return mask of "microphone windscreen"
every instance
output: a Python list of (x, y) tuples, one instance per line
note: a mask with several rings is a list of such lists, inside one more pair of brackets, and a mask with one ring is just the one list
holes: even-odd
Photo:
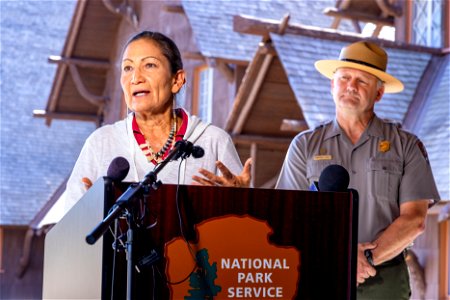
[(192, 156), (195, 158), (200, 158), (204, 156), (204, 149), (202, 147), (198, 146), (193, 146), (192, 152)]
[(348, 171), (343, 167), (339, 165), (334, 164), (326, 167), (322, 172), (319, 178), (319, 191), (324, 192), (324, 191), (335, 192), (343, 192), (347, 191), (350, 180)]
[(107, 173), (107, 177), (111, 178), (114, 181), (118, 182), (123, 180), (127, 175), (129, 171), (130, 167), (129, 162), (123, 157), (117, 157), (112, 160), (112, 161), (108, 168)]

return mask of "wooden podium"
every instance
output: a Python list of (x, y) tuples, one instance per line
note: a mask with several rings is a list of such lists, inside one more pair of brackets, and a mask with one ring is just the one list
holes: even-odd
[[(148, 266), (143, 264), (133, 274), (134, 299), (169, 299), (174, 297), (175, 278), (168, 278), (168, 272), (177, 255), (168, 258), (169, 248), (177, 240), (186, 245), (188, 240), (191, 253), (204, 236), (198, 229), (222, 220), (251, 220), (264, 223), (269, 230), (264, 242), (278, 251), (292, 249), (298, 253), (299, 264), (296, 270), (297, 276), (294, 299), (356, 299), (357, 201), (349, 193), (314, 192), (264, 189), (163, 185), (157, 190), (152, 190), (146, 200), (140, 202), (140, 211), (145, 206), (147, 212), (146, 225), (153, 228), (139, 228), (136, 233), (133, 252), (134, 262), (138, 264), (154, 254), (160, 258)], [(124, 299), (126, 284), (126, 261), (124, 253), (118, 253), (114, 259), (112, 247), (112, 235), (108, 232), (94, 245), (88, 245), (85, 241), (86, 235), (105, 217), (118, 190), (124, 191), (128, 184), (117, 187), (100, 179), (58, 224), (47, 234), (45, 245), (43, 298), (48, 299)], [(269, 294), (263, 297), (237, 295), (237, 290), (224, 289), (223, 279), (224, 263), (223, 259), (211, 264), (217, 270), (218, 294), (213, 299), (265, 299), (282, 298)], [(214, 228), (213, 236), (230, 238), (229, 226)], [(220, 248), (231, 246), (235, 254), (240, 251), (240, 243), (226, 240)], [(194, 287), (192, 279), (193, 270), (190, 277), (185, 277), (185, 272), (174, 272), (174, 277), (190, 279), (190, 287)], [(244, 235), (251, 238), (250, 228), (240, 228), (236, 236)], [(248, 292), (259, 293), (263, 285), (256, 282)], [(245, 290), (245, 281), (240, 279), (233, 284)], [(189, 258), (186, 262), (189, 269), (193, 263)], [(199, 299), (186, 295), (183, 299)], [(260, 248), (256, 244), (255, 253)], [(210, 259), (215, 255), (210, 251)]]

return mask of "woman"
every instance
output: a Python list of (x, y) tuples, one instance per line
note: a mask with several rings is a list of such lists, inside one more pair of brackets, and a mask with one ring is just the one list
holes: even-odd
[[(182, 108), (175, 108), (175, 96), (185, 83), (185, 74), (179, 50), (172, 40), (160, 33), (144, 31), (131, 38), (126, 44), (122, 56), (120, 81), (127, 107), (131, 112), (126, 118), (111, 125), (106, 125), (96, 130), (86, 141), (67, 184), (65, 204), (65, 210), (68, 211), (81, 197), (89, 186), (99, 178), (105, 175), (112, 160), (119, 156), (126, 158), (130, 164), (130, 169), (125, 181), (136, 182), (140, 180), (167, 156), (176, 141), (184, 139), (202, 147), (206, 155), (197, 159), (190, 157), (182, 162), (178, 161), (169, 162), (158, 174), (158, 179), (164, 183), (168, 183), (240, 186), (249, 186), (250, 178), (250, 160), (246, 162), (244, 170), (230, 136), (220, 128), (203, 122), (197, 116), (192, 116)], [(220, 161), (226, 161), (227, 169)], [(195, 176), (198, 171), (204, 176)], [(219, 169), (223, 176), (218, 176)], [(242, 172), (240, 176), (233, 175)]]

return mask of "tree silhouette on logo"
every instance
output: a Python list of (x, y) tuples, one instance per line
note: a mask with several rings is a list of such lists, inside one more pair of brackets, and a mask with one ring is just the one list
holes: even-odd
[(217, 277), (217, 263), (215, 262), (211, 265), (209, 262), (209, 257), (208, 250), (204, 248), (198, 251), (196, 255), (197, 265), (198, 267), (196, 271), (191, 274), (189, 280), (189, 284), (192, 289), (188, 290), (190, 296), (185, 296), (184, 299), (187, 300), (197, 300), (212, 299), (212, 297), (218, 295), (216, 294), (223, 289), (219, 286), (214, 284), (214, 282)]

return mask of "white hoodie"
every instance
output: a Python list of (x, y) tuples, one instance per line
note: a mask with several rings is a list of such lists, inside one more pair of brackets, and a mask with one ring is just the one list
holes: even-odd
[[(96, 130), (87, 138), (67, 184), (66, 190), (63, 196), (65, 214), (83, 195), (87, 191), (81, 180), (84, 176), (94, 182), (101, 177), (106, 176), (109, 165), (114, 158), (121, 156), (128, 160), (130, 167), (129, 173), (123, 181), (130, 182), (138, 182), (143, 179), (146, 174), (154, 169), (155, 165), (149, 162), (136, 141), (132, 128), (133, 113), (130, 113), (127, 118), (110, 125), (106, 125)], [(178, 178), (178, 172), (181, 160), (169, 162), (158, 174), (158, 179), (167, 184), (191, 184), (193, 175), (197, 174), (200, 167), (217, 174), (219, 172), (214, 163), (218, 160), (222, 161), (235, 175), (242, 172), (242, 164), (230, 136), (223, 130), (210, 124), (204, 123), (195, 116), (191, 116), (186, 112), (188, 116), (188, 123), (184, 139), (202, 147), (206, 153), (203, 157), (197, 159), (190, 157), (183, 161), (180, 170), (180, 178)]]

